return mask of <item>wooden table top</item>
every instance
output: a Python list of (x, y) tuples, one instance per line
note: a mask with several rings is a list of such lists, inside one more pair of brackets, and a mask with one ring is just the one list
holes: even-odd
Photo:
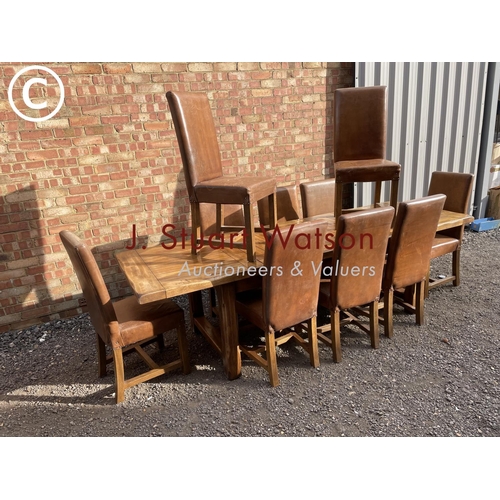
[[(160, 245), (144, 249), (140, 248), (120, 251), (115, 254), (120, 267), (135, 293), (139, 303), (148, 303), (189, 293), (248, 278), (250, 272), (258, 274), (257, 269), (262, 266), (265, 247), (265, 241), (263, 236), (259, 231), (256, 235), (256, 255), (257, 259), (255, 263), (248, 262), (246, 250), (241, 248), (228, 248), (215, 250), (207, 246), (200, 250), (197, 255), (192, 255), (189, 248), (183, 249), (165, 249)], [(466, 214), (460, 214), (443, 210), (439, 221), (437, 230), (443, 230), (472, 222), (475, 218)], [(334, 225), (335, 219), (331, 213), (302, 220), (328, 220), (327, 232), (334, 232)], [(301, 220), (288, 222), (280, 227), (300, 222)]]
[(468, 224), (474, 221), (474, 217), (472, 215), (464, 214), (443, 210), (440, 217), (437, 228), (437, 231), (441, 231), (450, 228)]
[[(468, 224), (474, 221), (474, 217), (471, 215), (453, 212), (446, 210), (442, 210), (436, 231), (440, 231), (458, 226)], [(330, 230), (334, 225), (335, 218), (334, 218), (333, 214), (326, 214), (315, 216), (303, 220), (314, 220), (325, 219), (329, 221), (328, 229)], [(349, 209), (342, 212), (345, 213), (363, 210), (372, 207), (363, 207), (361, 208)], [(388, 203), (382, 203), (381, 206), (388, 206)], [(295, 222), (299, 222), (297, 221), (290, 221), (290, 223)]]
[(191, 254), (190, 249), (165, 249), (160, 245), (144, 249), (134, 249), (121, 251), (115, 255), (120, 266), (141, 304), (176, 296), (217, 286), (222, 284), (247, 278), (250, 268), (257, 268), (263, 265), (264, 245), (264, 240), (260, 237), (256, 242), (257, 261), (253, 263), (247, 262), (246, 249), (238, 248), (214, 250), (206, 246), (195, 255)]

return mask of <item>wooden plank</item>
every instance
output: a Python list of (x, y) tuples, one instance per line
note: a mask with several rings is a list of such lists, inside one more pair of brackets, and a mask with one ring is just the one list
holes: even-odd
[(466, 214), (462, 214), (443, 210), (440, 217), (438, 224), (437, 230), (440, 231), (454, 227), (464, 225), (470, 223), (474, 220), (473, 216)]

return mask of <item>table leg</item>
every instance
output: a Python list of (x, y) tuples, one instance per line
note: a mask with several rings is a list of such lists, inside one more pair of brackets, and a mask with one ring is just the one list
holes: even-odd
[(238, 319), (235, 306), (235, 283), (227, 283), (216, 287), (219, 310), (221, 349), (221, 353), (225, 370), (229, 381), (238, 378), (241, 374), (241, 355), (238, 343)]
[(196, 291), (198, 292), (193, 292), (188, 295), (189, 300), (190, 310), (191, 323), (194, 329), (195, 327), (196, 329), (195, 318), (202, 317), (204, 316), (203, 304), (202, 299), (202, 295), (201, 291)]

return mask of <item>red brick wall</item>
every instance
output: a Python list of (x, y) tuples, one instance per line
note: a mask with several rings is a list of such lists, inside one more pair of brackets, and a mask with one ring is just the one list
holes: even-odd
[[(148, 235), (152, 243), (164, 224), (189, 225), (190, 212), (180, 158), (165, 95), (168, 90), (207, 91), (213, 108), (225, 174), (260, 172), (275, 175), (279, 185), (297, 184), (306, 179), (318, 179), (332, 175), (331, 103), (334, 89), (354, 84), (354, 63), (73, 63), (43, 64), (56, 72), (64, 83), (65, 101), (58, 114), (48, 121), (35, 123), (24, 120), (14, 113), (7, 98), (7, 89), (14, 75), (29, 64), (0, 63), (0, 332), (81, 312), (79, 287), (58, 235), (62, 229), (72, 230), (96, 248), (96, 254), (112, 296), (116, 297), (129, 292), (112, 253), (125, 244), (134, 222), (140, 235)], [(19, 99), (21, 91), (17, 90), (13, 97)]]

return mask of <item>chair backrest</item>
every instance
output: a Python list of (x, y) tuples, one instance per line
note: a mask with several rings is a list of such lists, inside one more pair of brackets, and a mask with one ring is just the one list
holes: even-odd
[[(291, 186), (285, 186), (277, 187), (276, 194), (277, 216), (277, 222), (280, 222), (294, 220), (301, 218), (296, 184)], [(269, 209), (268, 198), (264, 198), (258, 201), (259, 222), (264, 225), (269, 225)]]
[(92, 252), (83, 241), (74, 234), (66, 230), (59, 232), (60, 237), (72, 263), (80, 284), (84, 296), (86, 300), (92, 323), (96, 331), (105, 342), (109, 343), (109, 324), (113, 321), (117, 321), (116, 314), (105, 283), (94, 256)]
[(377, 86), (375, 87), (364, 87), (337, 89), (334, 94), (334, 162), (342, 161), (374, 159), (385, 159), (386, 155), (387, 116), (386, 86)]
[(167, 97), (182, 158), (188, 191), (191, 201), (195, 201), (193, 193), (193, 189), (198, 183), (223, 176), (220, 152), (213, 118), (207, 95), (203, 93), (189, 92), (176, 92), (168, 91)]
[[(286, 246), (282, 244), (280, 238), (276, 235), (269, 249), (266, 245), (264, 264), (268, 271), (262, 282), (263, 294), (263, 319), (275, 332), (290, 327), (316, 316), (318, 302), (324, 239), (327, 225), (325, 221), (311, 221), (280, 229), (285, 240), (290, 230), (292, 232)], [(268, 231), (266, 236), (269, 242), (273, 232)]]
[(431, 249), (439, 220), (446, 198), (444, 194), (440, 194), (400, 203), (398, 209), (389, 246), (386, 269), (383, 284), (383, 289), (395, 288), (402, 288), (423, 281), (426, 277), (429, 267)]
[(366, 304), (379, 299), (384, 268), (384, 264), (391, 227), (394, 216), (394, 208), (389, 206), (380, 208), (370, 209), (343, 215), (339, 219), (332, 262), (332, 275), (330, 289), (330, 309), (345, 309)]
[(428, 191), (428, 195), (442, 194), (446, 195), (446, 200), (444, 206), (445, 210), (462, 213), (469, 213), (470, 207), (470, 201), (474, 179), (474, 175), (469, 173), (445, 172), (440, 172), (436, 171), (431, 174), (431, 179)]
[(300, 189), (303, 213), (305, 218), (329, 213), (334, 213), (335, 209), (335, 178), (326, 179), (304, 183), (300, 183)]

